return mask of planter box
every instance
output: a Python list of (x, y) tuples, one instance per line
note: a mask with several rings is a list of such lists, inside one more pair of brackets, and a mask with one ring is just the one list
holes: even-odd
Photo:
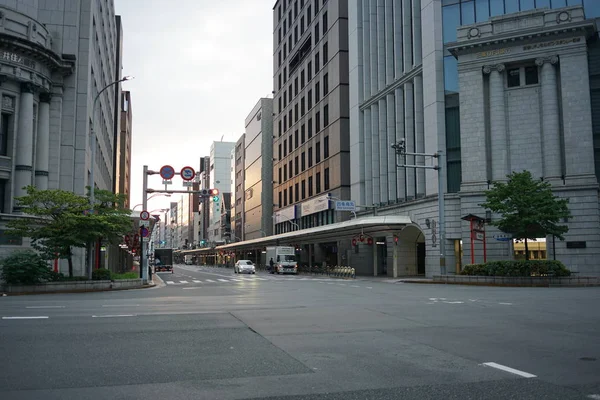
[(600, 286), (600, 278), (594, 277), (520, 277), (488, 276), (451, 275), (450, 275), (435, 275), (432, 280), (439, 283), (460, 284), (489, 285), (524, 286), (538, 286), (549, 287), (572, 286)]
[(116, 280), (112, 282), (112, 288), (115, 289), (124, 289), (142, 287), (143, 285), (143, 281), (140, 277), (136, 279), (135, 279)]
[(77, 291), (84, 292), (94, 290), (110, 290), (112, 282), (107, 280), (108, 281), (83, 281), (61, 282), (51, 282), (35, 285), (8, 285), (6, 284), (0, 285), (0, 292), (9, 293), (47, 293), (69, 291), (67, 292)]

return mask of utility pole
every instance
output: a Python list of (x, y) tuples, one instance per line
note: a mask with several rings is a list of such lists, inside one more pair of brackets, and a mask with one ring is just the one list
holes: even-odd
[[(438, 171), (438, 197), (439, 219), (439, 230), (440, 242), (439, 246), (440, 252), (440, 271), (442, 275), (446, 275), (445, 250), (445, 212), (444, 183), (445, 179), (444, 175), (445, 171), (442, 166), (445, 164), (445, 157), (443, 151), (439, 150), (435, 153), (431, 154), (425, 153), (420, 153), (406, 152), (405, 139), (400, 139), (400, 141), (391, 145), (391, 146), (395, 151), (396, 155), (401, 157), (401, 162), (399, 165), (396, 159), (396, 166), (406, 168), (414, 168), (433, 169)], [(437, 165), (413, 165), (405, 164), (405, 156), (423, 157), (431, 157), (437, 159)]]

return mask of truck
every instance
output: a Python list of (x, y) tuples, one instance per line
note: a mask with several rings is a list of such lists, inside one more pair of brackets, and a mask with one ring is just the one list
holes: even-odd
[(187, 265), (193, 265), (194, 260), (194, 256), (192, 255), (184, 255), (184, 263)]
[(295, 248), (291, 246), (270, 246), (266, 248), (266, 262), (269, 266), (272, 258), (274, 262), (274, 268), (269, 272), (280, 274), (290, 273), (297, 274), (298, 272), (298, 267), (295, 252)]
[(173, 273), (173, 248), (161, 248), (159, 249), (155, 249), (154, 254), (155, 272), (169, 272)]

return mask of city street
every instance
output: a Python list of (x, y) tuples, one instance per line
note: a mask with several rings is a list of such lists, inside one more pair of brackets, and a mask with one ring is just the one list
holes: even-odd
[(4, 400), (23, 399), (303, 399), (600, 399), (600, 288), (507, 288), (398, 283), (392, 280), (360, 277), (355, 280), (330, 279), (325, 276), (279, 276), (259, 272), (255, 275), (236, 275), (229, 269), (178, 265), (173, 273), (160, 273), (164, 285), (150, 289), (91, 293), (0, 297), (0, 398)]

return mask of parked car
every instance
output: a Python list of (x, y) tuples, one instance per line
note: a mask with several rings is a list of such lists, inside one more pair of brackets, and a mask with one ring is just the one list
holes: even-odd
[(244, 273), (255, 274), (256, 270), (253, 262), (249, 260), (239, 260), (235, 263), (234, 268), (234, 273)]

